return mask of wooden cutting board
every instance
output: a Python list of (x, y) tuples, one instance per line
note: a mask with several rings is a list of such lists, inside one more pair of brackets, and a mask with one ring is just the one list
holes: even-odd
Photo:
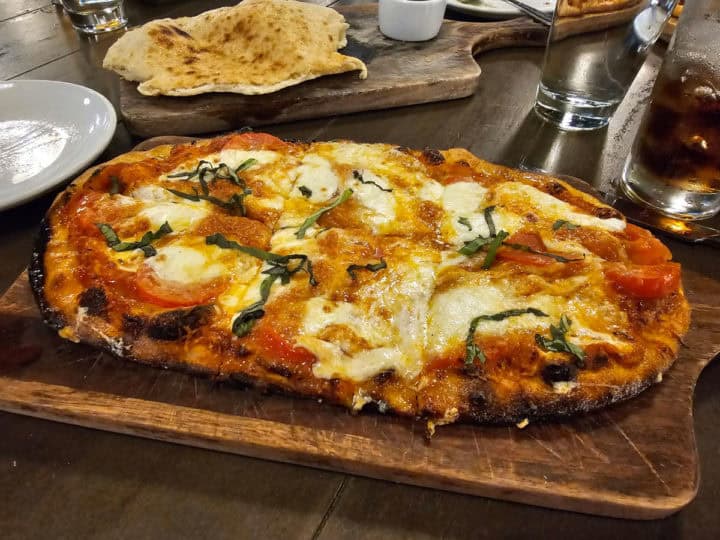
[[(671, 514), (692, 501), (698, 489), (699, 473), (692, 414), (692, 396), (699, 373), (720, 349), (720, 282), (687, 269), (683, 272), (686, 291), (693, 308), (692, 325), (676, 363), (662, 382), (632, 400), (601, 411), (555, 423), (536, 423), (525, 428), (464, 425), (442, 426), (430, 442), (424, 439), (425, 426), (421, 422), (369, 413), (354, 416), (343, 409), (314, 401), (267, 394), (124, 361), (92, 348), (64, 341), (43, 325), (24, 273), (0, 300), (0, 410), (177, 443), (460, 492), (582, 512), (628, 518), (651, 519)], [(137, 149), (179, 141), (175, 138), (149, 140)]]
[[(207, 94), (190, 97), (144, 96), (137, 92), (137, 83), (121, 80), (120, 85), (120, 110), (126, 126), (133, 133), (140, 136), (198, 134), (231, 130), (244, 126), (258, 126), (283, 122), (460, 98), (472, 95), (479, 84), (480, 69), (473, 56), (483, 51), (506, 47), (529, 46), (544, 46), (547, 38), (547, 28), (527, 18), (485, 23), (445, 21), (438, 37), (428, 42), (414, 43), (395, 41), (383, 36), (378, 29), (376, 3), (337, 7), (351, 26), (348, 32), (348, 45), (343, 52), (360, 58), (367, 64), (369, 74), (367, 80), (360, 80), (355, 72), (321, 78), (260, 97), (225, 93)], [(560, 37), (609, 27), (633, 16), (631, 9), (566, 19)]]

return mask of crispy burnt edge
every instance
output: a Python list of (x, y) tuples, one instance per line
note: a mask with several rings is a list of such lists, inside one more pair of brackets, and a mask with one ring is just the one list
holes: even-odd
[(51, 328), (57, 331), (67, 325), (64, 316), (58, 311), (51, 306), (45, 295), (45, 282), (46, 274), (44, 264), (44, 258), (47, 247), (52, 236), (52, 229), (46, 215), (41, 221), (39, 232), (36, 236), (28, 270), (28, 277), (32, 292), (39, 309), (43, 322)]
[(470, 394), (468, 401), (469, 409), (460, 412), (459, 420), (476, 423), (499, 424), (516, 424), (526, 419), (531, 422), (546, 421), (592, 412), (616, 404), (623, 402), (635, 397), (654, 384), (659, 383), (658, 377), (665, 374), (675, 362), (676, 352), (667, 352), (658, 351), (654, 358), (662, 359), (645, 366), (640, 375), (621, 384), (609, 385), (598, 395), (588, 395), (587, 388), (582, 381), (578, 382), (578, 386), (567, 394), (555, 394), (548, 390), (552, 394), (519, 394), (508, 404), (488, 406), (488, 401), (476, 403), (476, 397)]
[[(655, 357), (663, 360), (646, 365), (641, 375), (628, 383), (607, 388), (601, 395), (592, 397), (582, 395), (582, 382), (574, 391), (567, 394), (518, 394), (510, 402), (494, 403), (491, 398), (493, 389), (487, 385), (484, 393), (468, 375), (459, 379), (465, 390), (451, 408), (458, 411), (457, 418), (452, 421), (504, 425), (517, 423), (525, 419), (536, 422), (590, 412), (634, 397), (656, 382), (658, 377), (671, 367), (677, 356), (678, 337), (675, 350), (657, 351)], [(313, 384), (312, 380), (292, 381), (292, 377), (285, 377), (263, 366), (259, 356), (255, 362), (263, 371), (260, 375), (241, 370), (226, 372), (164, 356), (152, 357), (138, 357), (129, 352), (132, 348), (132, 341), (118, 350), (117, 344), (100, 335), (89, 323), (78, 326), (75, 320), (78, 334), (82, 342), (101, 349), (116, 357), (159, 369), (170, 369), (196, 376), (203, 376), (237, 385), (299, 398), (314, 399), (321, 398), (331, 404), (348, 409), (353, 405), (334, 391), (337, 385), (335, 380), (321, 381), (320, 388), (310, 388)], [(60, 194), (43, 220), (32, 255), (29, 273), (30, 284), (45, 324), (57, 331), (68, 324), (64, 317), (50, 305), (45, 296), (45, 279), (44, 256), (53, 231), (48, 218), (58, 204), (63, 204), (67, 192), (82, 185), (82, 181)], [(520, 172), (520, 178), (536, 183), (559, 183), (585, 198), (606, 207), (602, 202), (562, 180), (541, 174)], [(426, 420), (435, 420), (445, 417), (448, 411), (430, 409), (407, 411), (387, 407), (383, 412)], [(453, 160), (458, 150), (462, 151), (462, 157), (471, 157), (470, 166), (484, 172), (478, 165), (488, 165), (498, 171), (514, 176), (518, 173), (513, 169), (485, 162), (463, 149), (450, 149), (444, 152), (448, 161)], [(680, 307), (683, 316), (677, 334), (683, 336), (689, 325), (689, 306), (681, 290)], [(380, 397), (372, 400), (366, 410), (382, 401), (383, 391), (370, 393)], [(413, 151), (417, 156), (422, 155), (420, 151)]]

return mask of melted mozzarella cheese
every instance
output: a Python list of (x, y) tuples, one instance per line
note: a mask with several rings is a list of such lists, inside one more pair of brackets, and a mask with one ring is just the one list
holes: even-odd
[[(463, 215), (454, 213), (447, 213), (444, 218), (442, 229), (443, 237), (448, 243), (459, 246), (466, 242), (470, 241), (481, 235), (486, 237), (490, 235), (490, 230), (483, 211)], [(500, 207), (496, 207), (491, 214), (493, 222), (497, 231), (503, 230), (511, 234), (522, 228), (523, 224), (522, 218), (505, 209)], [(470, 224), (470, 228), (459, 222), (460, 218), (464, 218)]]
[(141, 201), (145, 202), (168, 201), (179, 200), (179, 198), (160, 186), (150, 185), (143, 185), (138, 187), (131, 193), (132, 197)]
[[(314, 353), (319, 358), (313, 367), (313, 373), (320, 378), (347, 377), (357, 381), (365, 380), (386, 370), (393, 369), (398, 376), (409, 379), (416, 377), (422, 368), (426, 341), (428, 304), (433, 288), (435, 276), (435, 261), (411, 259), (400, 264), (392, 264), (391, 269), (376, 280), (362, 287), (358, 292), (358, 305), (342, 303), (329, 303), (324, 299), (313, 299), (308, 302), (308, 308), (297, 343)], [(367, 341), (372, 348), (352, 354), (348, 353), (342, 343), (326, 341), (318, 338), (317, 334), (329, 324), (342, 325)]]
[(151, 268), (159, 280), (180, 284), (189, 284), (204, 283), (223, 276), (228, 270), (227, 265), (220, 262), (213, 261), (210, 250), (181, 245), (167, 245), (157, 249), (157, 254), (153, 257), (147, 258), (144, 264)]
[(315, 227), (308, 228), (304, 238), (297, 238), (296, 234), (299, 225), (280, 229), (274, 233), (271, 239), (271, 246), (270, 251), (276, 253), (285, 255), (295, 253), (307, 255), (312, 258), (319, 254), (318, 244), (314, 237), (318, 229)]
[(301, 336), (297, 341), (298, 345), (302, 346), (317, 356), (318, 360), (313, 367), (313, 373), (316, 377), (328, 379), (341, 378), (357, 381), (364, 381), (384, 371), (393, 369), (402, 376), (406, 371), (407, 359), (397, 347), (383, 347), (360, 352), (352, 356), (346, 355), (338, 345), (307, 336)]
[[(384, 191), (375, 185), (367, 183), (362, 183), (355, 178), (352, 182), (352, 188), (354, 191), (353, 197), (361, 203), (368, 211), (367, 220), (372, 227), (377, 233), (379, 228), (395, 220), (396, 214), (396, 200), (393, 192)], [(361, 174), (365, 182), (374, 182), (386, 189), (389, 183), (387, 180), (379, 176), (368, 170), (363, 170)]]
[(207, 217), (209, 213), (208, 210), (200, 206), (167, 202), (159, 202), (147, 206), (138, 212), (137, 217), (148, 219), (153, 230), (157, 229), (166, 222), (168, 222), (173, 231), (177, 233), (191, 228)]
[(488, 274), (473, 274), (469, 281), (436, 294), (431, 300), (428, 327), (428, 350), (439, 355), (465, 341), (472, 319), (480, 315), (491, 315), (511, 309), (536, 308), (549, 316), (539, 317), (529, 313), (496, 321), (479, 321), (476, 331), (478, 335), (504, 335), (511, 332), (533, 331), (549, 336), (549, 326), (558, 322), (563, 313), (572, 321), (567, 337), (581, 346), (597, 342), (609, 343), (624, 351), (632, 349), (632, 344), (603, 331), (595, 330), (591, 327), (606, 329), (626, 327), (627, 315), (605, 299), (594, 297), (598, 284), (589, 284), (586, 276), (576, 276), (555, 281), (539, 293), (524, 295), (516, 293), (517, 287), (510, 280), (494, 281)]
[(531, 208), (536, 209), (540, 215), (552, 220), (562, 219), (581, 226), (592, 227), (620, 233), (626, 226), (625, 221), (615, 218), (603, 219), (577, 212), (573, 206), (533, 187), (519, 182), (506, 182), (497, 187), (495, 191), (496, 199), (500, 202), (506, 202), (510, 204), (520, 202), (527, 204)]
[(512, 317), (499, 321), (480, 321), (477, 326), (477, 334), (502, 335), (512, 331), (531, 330), (539, 330), (549, 327), (550, 322), (556, 323), (563, 311), (564, 299), (541, 294), (528, 297), (517, 297), (512, 294), (512, 285), (508, 283), (495, 284), (488, 278), (483, 276), (478, 283), (453, 288), (436, 294), (430, 304), (428, 349), (437, 355), (465, 340), (472, 319), (480, 315), (490, 315), (511, 309), (533, 307), (546, 313), (550, 317), (539, 317), (529, 314)]
[(457, 182), (452, 184), (445, 186), (442, 196), (442, 206), (446, 211), (460, 215), (474, 214), (481, 204), (485, 201), (488, 190), (479, 184), (472, 182)]
[(441, 201), (444, 191), (442, 184), (432, 179), (425, 180), (416, 191), (416, 196), (422, 200), (437, 202)]
[(364, 311), (356, 305), (345, 302), (335, 302), (319, 297), (308, 299), (305, 308), (305, 315), (300, 330), (305, 334), (316, 335), (329, 326), (334, 325), (342, 325), (348, 327), (358, 336), (364, 339), (371, 346), (375, 347), (383, 344), (393, 339), (393, 335), (387, 322)]
[(292, 195), (298, 197), (303, 197), (299, 188), (303, 186), (310, 190), (311, 194), (308, 198), (311, 202), (318, 203), (327, 201), (335, 195), (340, 189), (341, 179), (335, 172), (330, 162), (324, 158), (315, 154), (307, 154), (303, 159), (301, 164), (296, 170), (296, 180)]
[(250, 159), (254, 159), (258, 162), (250, 166), (246, 170), (251, 170), (260, 166), (269, 164), (274, 162), (281, 156), (277, 152), (265, 150), (252, 150), (226, 149), (217, 154), (213, 155), (206, 159), (214, 163), (224, 163), (233, 169), (235, 169)]
[(632, 350), (633, 346), (629, 341), (622, 340), (611, 334), (605, 332), (601, 332), (593, 330), (581, 325), (575, 325), (575, 327), (571, 327), (569, 334), (578, 344), (583, 345), (594, 343), (606, 343), (613, 346), (622, 352), (626, 352)]
[[(490, 236), (490, 231), (484, 213), (484, 208), (488, 206), (487, 202), (488, 189), (474, 182), (457, 182), (444, 187), (441, 199), (441, 203), (445, 213), (441, 229), (444, 238), (448, 243), (459, 246), (480, 236)], [(495, 207), (491, 215), (497, 231), (504, 230), (511, 234), (522, 227), (522, 220), (516, 215), (501, 207)], [(468, 222), (470, 226), (460, 223), (461, 217)]]

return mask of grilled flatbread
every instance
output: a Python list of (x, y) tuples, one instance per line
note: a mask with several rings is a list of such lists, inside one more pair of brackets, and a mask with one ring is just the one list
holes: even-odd
[(197, 16), (152, 21), (123, 35), (109, 50), (102, 65), (131, 81), (140, 81), (138, 91), (145, 95), (187, 96), (213, 92), (227, 92), (245, 94), (266, 94), (325, 75), (360, 70), (360, 78), (367, 78), (366, 64), (356, 58), (336, 52), (347, 44), (345, 33), (349, 26), (342, 15), (330, 8), (289, 0), (247, 0), (236, 6), (215, 9)]

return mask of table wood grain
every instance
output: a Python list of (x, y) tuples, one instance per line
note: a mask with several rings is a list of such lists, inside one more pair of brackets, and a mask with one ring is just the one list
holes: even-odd
[[(720, 363), (714, 362), (702, 374), (696, 391), (695, 411), (702, 480), (697, 499), (683, 511), (662, 521), (644, 522), (612, 520), (424, 489), (173, 445), (0, 413), (0, 490), (5, 496), (0, 507), (0, 527), (4, 538), (308, 538), (337, 539), (364, 538), (420, 539), (439, 538), (514, 538), (582, 535), (583, 540), (598, 538), (715, 538), (720, 527), (720, 464)], [(516, 166), (523, 165), (581, 177), (603, 190), (612, 188), (632, 141), (664, 49), (657, 46), (607, 129), (587, 134), (562, 133), (537, 120), (531, 110), (543, 52), (530, 49), (489, 52), (478, 58), (483, 71), (479, 90), (470, 99), (274, 126), (271, 131), (280, 136), (306, 139), (347, 137), (362, 141), (384, 141), (411, 146), (464, 146), (490, 160)], [(117, 99), (117, 80), (99, 68), (103, 52), (114, 35), (95, 41), (79, 37), (48, 0), (1, 0), (0, 5), (0, 78), (44, 78), (82, 83)], [(37, 225), (51, 199), (51, 195), (0, 215), (0, 290), (5, 290), (26, 264)], [(232, 1), (187, 1), (162, 4), (125, 0), (132, 25), (166, 14), (191, 14)], [(693, 270), (717, 281), (720, 251), (670, 241), (674, 257)], [(100, 159), (111, 157), (137, 144), (120, 125), (111, 145)]]

